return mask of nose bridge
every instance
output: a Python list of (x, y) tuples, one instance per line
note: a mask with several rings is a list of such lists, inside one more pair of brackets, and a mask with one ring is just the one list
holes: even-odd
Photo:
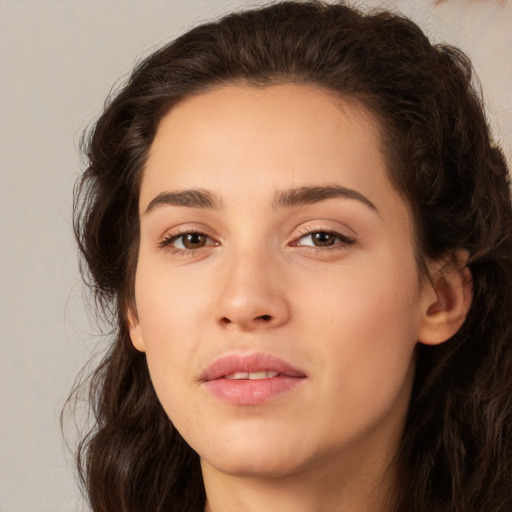
[(233, 248), (225, 261), (224, 278), (220, 287), (219, 310), (219, 320), (224, 325), (237, 325), (239, 328), (249, 330), (262, 327), (277, 326), (287, 321), (289, 314), (289, 309), (285, 292), (279, 278), (279, 268), (280, 264), (278, 256), (274, 254), (271, 248), (263, 246), (258, 247), (247, 246), (240, 248)]

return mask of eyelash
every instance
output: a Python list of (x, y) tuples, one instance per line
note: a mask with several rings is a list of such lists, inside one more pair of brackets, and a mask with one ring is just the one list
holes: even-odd
[[(320, 253), (324, 253), (330, 251), (335, 251), (344, 250), (355, 243), (354, 239), (337, 231), (333, 230), (317, 229), (318, 230), (305, 229), (292, 241), (288, 245), (292, 247), (302, 247), (309, 251)], [(195, 230), (186, 230), (179, 233), (169, 235), (159, 242), (160, 247), (167, 250), (173, 254), (182, 255), (190, 255), (197, 254), (198, 251), (206, 247), (218, 246), (219, 243), (203, 232)], [(211, 242), (196, 248), (176, 248), (172, 244), (181, 238), (182, 239), (188, 235), (197, 235), (206, 237)], [(305, 245), (298, 243), (304, 238), (319, 234), (323, 234), (331, 236), (338, 240), (332, 245), (319, 246), (311, 245)]]
[[(183, 255), (192, 255), (202, 248), (207, 247), (216, 246), (220, 244), (215, 241), (209, 236), (203, 232), (196, 230), (185, 230), (179, 233), (169, 235), (159, 242), (159, 246), (164, 249), (165, 249), (174, 254)], [(186, 248), (177, 248), (172, 245), (174, 242), (187, 236), (188, 235), (199, 235), (205, 237), (213, 243), (207, 243), (204, 245), (194, 249)]]
[[(309, 251), (312, 251), (316, 253), (324, 253), (330, 251), (337, 251), (344, 250), (355, 243), (354, 239), (335, 230), (321, 229), (312, 229), (308, 228), (303, 230), (298, 237), (288, 244), (293, 247), (302, 247)], [(322, 234), (331, 236), (338, 240), (332, 245), (319, 246), (311, 245), (305, 245), (298, 243), (303, 239), (310, 236)]]

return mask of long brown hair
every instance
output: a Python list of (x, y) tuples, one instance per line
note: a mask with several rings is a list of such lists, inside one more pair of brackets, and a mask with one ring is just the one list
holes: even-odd
[(185, 443), (160, 406), (151, 383), (144, 355), (132, 348), (126, 323), (126, 311), (132, 300), (138, 245), (138, 191), (143, 167), (160, 120), (178, 101), (224, 83), (242, 82), (257, 86), (279, 83), (312, 84), (360, 102), (380, 120), (382, 145), (392, 182), (410, 206), (413, 213), (419, 266), (425, 258), (436, 258), (457, 247), (468, 251), (475, 298), (465, 324), (453, 338), (438, 347), (418, 346), (416, 379), (398, 461), (403, 473), (396, 512), (511, 512), (512, 504), (512, 215), (507, 166), (500, 149), (492, 142), (479, 96), (472, 85), (472, 68), (467, 56), (453, 47), (431, 44), (421, 30), (408, 19), (388, 12), (362, 13), (344, 4), (330, 5), (315, 1), (283, 2), (259, 9), (232, 14), (217, 22), (200, 25), (151, 55), (137, 66), (126, 85), (110, 100), (83, 144), (88, 166), (76, 187), (74, 227), (82, 256), (84, 278), (95, 295), (98, 314), (105, 314), (113, 326), (107, 355), (85, 383), (78, 384), (75, 393), (87, 384), (95, 425), (81, 440), (77, 457), (81, 480), (94, 512), (182, 512), (203, 510), (205, 497), (197, 454)]

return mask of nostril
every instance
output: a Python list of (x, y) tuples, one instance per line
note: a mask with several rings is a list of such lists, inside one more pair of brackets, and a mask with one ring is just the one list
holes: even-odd
[(255, 323), (267, 323), (271, 322), (274, 317), (272, 315), (264, 314), (265, 315), (260, 315), (253, 317), (252, 322), (250, 317), (245, 319), (237, 319), (233, 320), (227, 317), (222, 317), (219, 322), (223, 325), (229, 325), (233, 323), (247, 325), (247, 326), (254, 322)]

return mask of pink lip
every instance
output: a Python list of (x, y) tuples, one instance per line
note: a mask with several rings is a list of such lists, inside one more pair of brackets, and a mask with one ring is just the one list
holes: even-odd
[[(216, 397), (224, 402), (236, 405), (257, 405), (268, 401), (275, 397), (293, 389), (303, 382), (306, 377), (305, 373), (277, 357), (267, 354), (238, 355), (233, 354), (222, 357), (209, 366), (201, 376), (204, 386)], [(243, 379), (228, 379), (227, 376), (242, 373), (264, 372), (278, 372), (277, 376), (255, 380)]]

